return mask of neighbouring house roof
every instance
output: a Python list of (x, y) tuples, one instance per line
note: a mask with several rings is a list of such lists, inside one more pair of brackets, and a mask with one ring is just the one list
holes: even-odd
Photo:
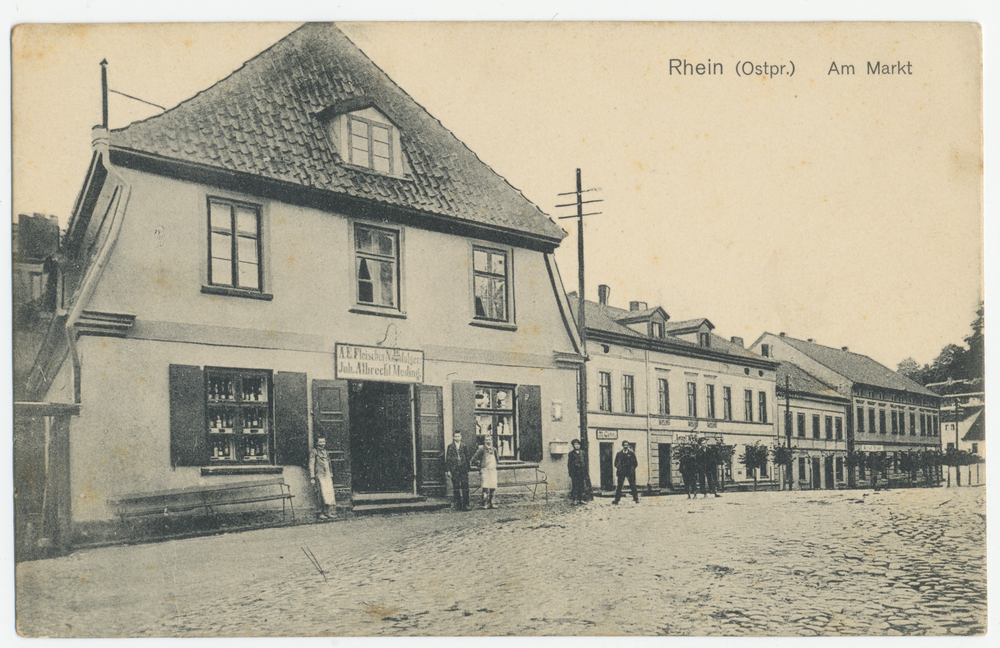
[[(377, 67), (331, 22), (304, 25), (214, 85), (164, 113), (111, 132), (110, 145), (113, 158), (155, 159), (224, 170), (399, 208), (437, 215), (455, 222), (529, 235), (554, 248), (567, 233), (479, 158)], [(350, 107), (372, 105), (385, 114), (399, 130), (401, 145), (410, 169), (408, 177), (392, 177), (346, 164), (325, 132), (324, 116)]]
[(961, 422), (961, 426), (964, 427), (968, 426), (967, 430), (961, 440), (964, 441), (985, 441), (985, 409), (979, 409)]
[[(662, 338), (652, 338), (648, 335), (636, 331), (620, 323), (629, 319), (637, 312), (585, 300), (586, 327), (589, 332), (601, 332), (615, 334), (636, 340), (636, 347), (640, 343), (657, 345), (659, 351), (714, 356), (722, 361), (725, 356), (736, 356), (742, 359), (761, 361), (774, 365), (773, 361), (768, 360), (720, 337), (713, 335), (711, 347), (704, 347), (685, 340), (669, 336)], [(573, 313), (578, 313), (579, 302), (577, 292), (570, 292), (568, 296)], [(629, 340), (623, 340), (621, 344), (626, 344)], [(647, 309), (652, 312), (657, 309)]]
[(711, 329), (715, 328), (711, 322), (705, 318), (693, 319), (666, 323), (665, 327), (668, 334), (675, 334), (687, 331), (695, 331), (705, 324)]
[(779, 390), (784, 390), (787, 377), (789, 391), (794, 393), (805, 394), (837, 399), (846, 402), (850, 401), (840, 395), (834, 388), (791, 362), (781, 361), (776, 373), (776, 383)]
[(786, 343), (816, 361), (853, 382), (868, 385), (915, 393), (940, 398), (940, 396), (900, 374), (863, 355), (785, 336), (781, 337), (775, 336), (775, 338)]

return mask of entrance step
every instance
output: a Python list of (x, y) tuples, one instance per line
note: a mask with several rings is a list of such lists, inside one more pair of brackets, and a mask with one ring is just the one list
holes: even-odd
[(408, 493), (371, 493), (361, 494), (356, 492), (353, 496), (353, 506), (352, 510), (354, 515), (370, 515), (413, 512), (422, 512), (439, 510), (450, 506), (450, 501), (446, 499), (433, 499)]

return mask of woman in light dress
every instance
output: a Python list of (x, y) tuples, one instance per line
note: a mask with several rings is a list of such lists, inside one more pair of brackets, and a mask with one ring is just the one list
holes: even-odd
[(321, 520), (328, 520), (336, 516), (336, 504), (332, 476), (332, 472), (326, 447), (326, 438), (318, 437), (310, 454), (309, 466), (310, 470), (310, 477), (315, 486), (321, 508), (317, 517)]
[(491, 435), (484, 435), (484, 445), (478, 449), (472, 460), (472, 464), (479, 466), (480, 470), (482, 489), (482, 509), (492, 509), (496, 508), (493, 500), (495, 491), (497, 487), (497, 474), (498, 456), (493, 444)]

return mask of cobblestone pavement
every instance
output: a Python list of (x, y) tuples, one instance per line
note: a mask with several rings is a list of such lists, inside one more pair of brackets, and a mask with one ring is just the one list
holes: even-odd
[[(583, 507), (526, 505), (466, 513), (444, 512), (356, 519), (328, 524), (279, 528), (138, 546), (95, 549), (61, 558), (17, 565), (18, 629), (29, 636), (574, 635), (913, 635), (982, 634), (986, 628), (985, 511), (983, 488), (727, 494), (721, 499), (645, 498), (639, 505), (598, 500)], [(305, 552), (311, 551), (323, 572), (315, 567)]]

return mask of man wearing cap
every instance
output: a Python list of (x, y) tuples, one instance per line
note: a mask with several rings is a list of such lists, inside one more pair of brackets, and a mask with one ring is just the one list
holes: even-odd
[(629, 482), (632, 496), (635, 503), (639, 502), (638, 494), (635, 482), (635, 471), (638, 463), (630, 442), (628, 441), (622, 441), (622, 450), (617, 453), (614, 463), (617, 474), (617, 486), (615, 498), (612, 504), (618, 504), (622, 495), (622, 488), (627, 478)]
[(581, 441), (578, 439), (572, 439), (571, 443), (573, 448), (567, 458), (568, 469), (572, 484), (570, 499), (573, 504), (584, 504), (585, 465), (583, 455), (581, 451)]

